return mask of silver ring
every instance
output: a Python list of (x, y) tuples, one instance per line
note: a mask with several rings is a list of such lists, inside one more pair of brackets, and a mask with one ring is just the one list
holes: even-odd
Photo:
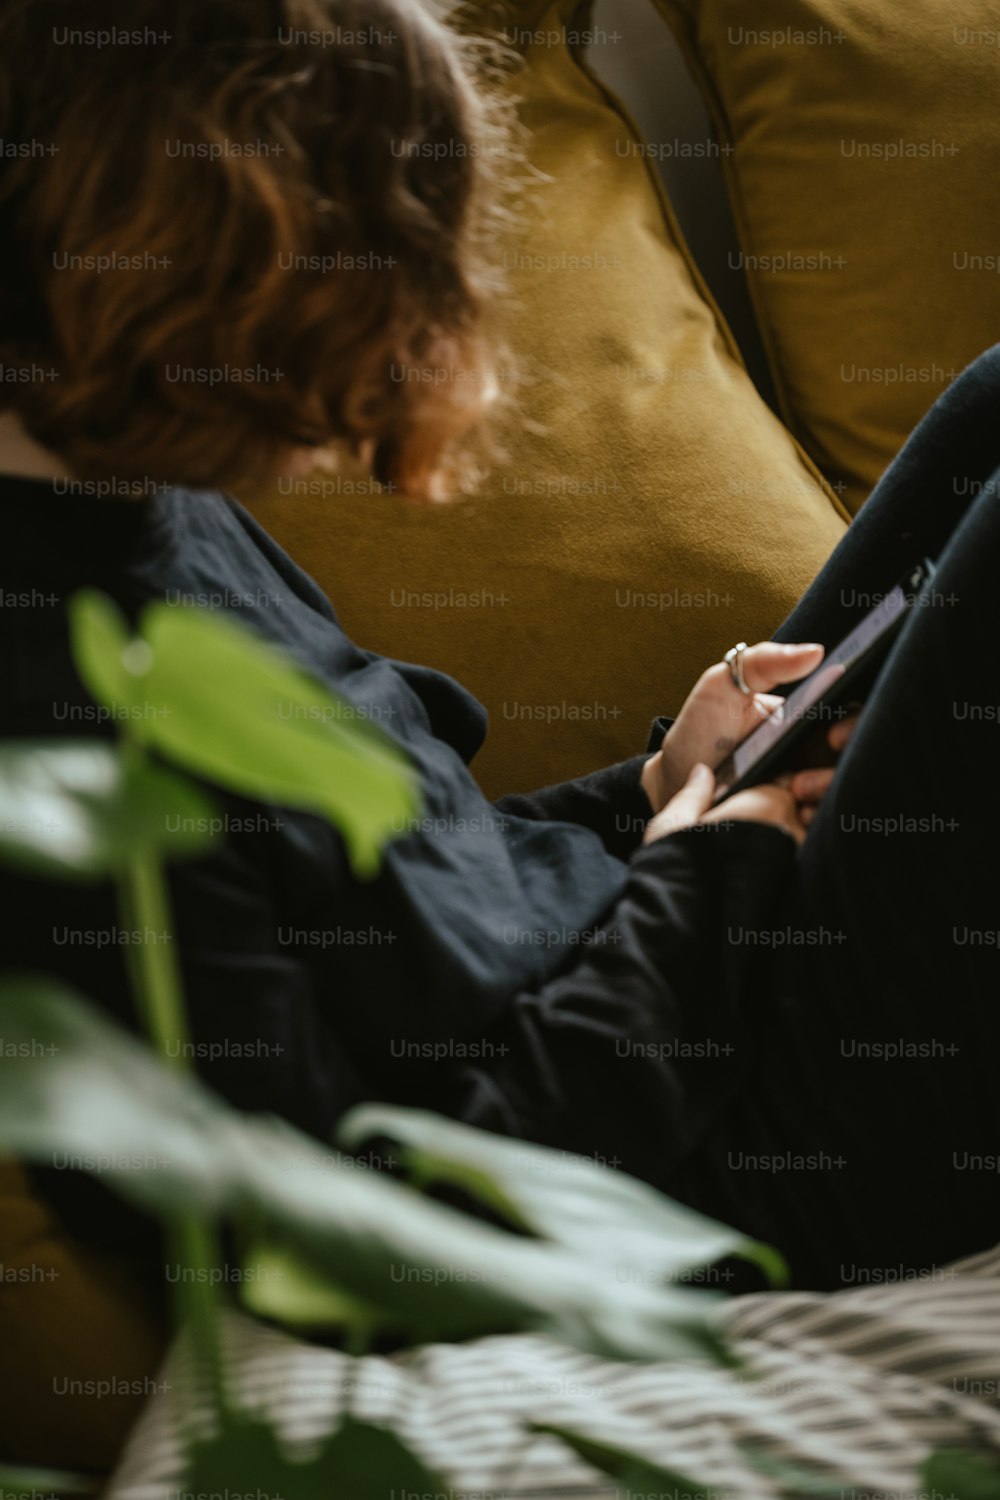
[(746, 642), (740, 642), (724, 654), (724, 661), (728, 668), (733, 685), (745, 696), (753, 696), (752, 691), (748, 686), (745, 679), (743, 668), (743, 657), (748, 648)]

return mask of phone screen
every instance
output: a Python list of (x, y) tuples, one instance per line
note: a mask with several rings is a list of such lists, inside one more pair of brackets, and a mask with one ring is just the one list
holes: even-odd
[(762, 756), (772, 749), (793, 725), (808, 717), (836, 680), (886, 632), (891, 629), (911, 601), (900, 583), (847, 635), (813, 673), (801, 682), (767, 720), (734, 750), (732, 757), (733, 774), (731, 784), (742, 778)]

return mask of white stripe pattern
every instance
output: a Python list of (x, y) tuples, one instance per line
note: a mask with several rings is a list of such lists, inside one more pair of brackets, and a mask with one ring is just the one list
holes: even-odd
[[(540, 1336), (493, 1337), (462, 1345), (431, 1345), (400, 1355), (356, 1360), (233, 1315), (226, 1328), (240, 1401), (270, 1418), (290, 1446), (307, 1445), (331, 1430), (347, 1404), (356, 1416), (390, 1426), (452, 1485), (457, 1500), (603, 1500), (623, 1493), (577, 1460), (559, 1441), (524, 1432), (531, 1420), (564, 1425), (585, 1435), (621, 1444), (693, 1480), (706, 1500), (775, 1500), (782, 1483), (753, 1463), (746, 1449), (827, 1480), (843, 1499), (915, 1495), (921, 1462), (934, 1447), (990, 1447), (1000, 1452), (1000, 1254), (999, 1248), (930, 1278), (824, 1294), (770, 1293), (736, 1299), (723, 1310), (724, 1323), (745, 1365), (735, 1372), (704, 1364), (628, 1365), (592, 1358)], [(175, 1500), (182, 1470), (175, 1401), (184, 1360), (176, 1351), (168, 1363), (169, 1390), (151, 1400), (106, 1493), (108, 1500)], [(330, 1500), (347, 1500), (331, 1479)]]

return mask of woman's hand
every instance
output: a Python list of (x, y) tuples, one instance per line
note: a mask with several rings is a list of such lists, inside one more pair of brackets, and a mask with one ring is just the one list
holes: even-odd
[[(702, 762), (694, 766), (682, 787), (652, 819), (645, 830), (644, 842), (648, 843), (695, 824), (724, 824), (730, 821), (748, 821), (764, 823), (780, 828), (801, 843), (835, 774), (836, 767), (805, 769), (735, 794), (716, 807), (712, 805), (716, 787), (715, 772)], [(831, 749), (838, 754), (847, 746), (858, 724), (859, 715), (855, 713), (832, 727), (827, 736)]]
[[(800, 818), (807, 829), (811, 823), (820, 803), (835, 776), (836, 766), (801, 770), (788, 777), (788, 785), (799, 806)], [(832, 726), (827, 733), (827, 741), (832, 751), (839, 756), (849, 743), (858, 725), (860, 716), (857, 710)]]
[(643, 787), (656, 813), (663, 809), (686, 782), (693, 767), (700, 763), (717, 768), (730, 752), (783, 701), (769, 691), (776, 686), (800, 680), (821, 663), (825, 649), (819, 644), (785, 645), (767, 641), (748, 648), (743, 655), (743, 673), (751, 695), (742, 694), (734, 684), (725, 662), (717, 663), (704, 672), (689, 695), (664, 740), (661, 750), (647, 761), (642, 774)]
[[(683, 787), (648, 824), (644, 836), (644, 843), (650, 843), (685, 828), (700, 824), (724, 824), (734, 821), (758, 822), (778, 827), (801, 843), (806, 833), (805, 810), (812, 816), (812, 808), (801, 808), (790, 784), (766, 783), (735, 794), (716, 807), (711, 806), (716, 787), (714, 771), (703, 763), (693, 768)], [(833, 776), (832, 771), (819, 774)]]

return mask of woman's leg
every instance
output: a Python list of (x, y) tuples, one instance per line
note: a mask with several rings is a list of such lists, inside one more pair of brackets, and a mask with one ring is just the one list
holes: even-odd
[(800, 603), (776, 633), (776, 640), (821, 641), (830, 648), (868, 611), (867, 598), (886, 592), (919, 560), (936, 560), (1000, 463), (1000, 348), (998, 344), (970, 366), (937, 402), (907, 442)]
[(1000, 805), (1000, 469), (946, 543), (928, 601), (914, 607), (887, 660), (805, 844), (800, 861), (803, 909), (814, 915), (821, 910), (845, 927), (860, 990), (907, 996), (907, 1017), (942, 1019), (942, 998), (957, 986), (963, 991), (947, 1009), (950, 1021), (984, 1026), (1000, 1040), (1000, 887), (996, 875)]
[[(757, 1043), (748, 1099), (719, 1126), (732, 1185), (747, 1204), (746, 1224), (786, 1251), (798, 1276), (820, 1285), (897, 1279), (1000, 1240), (1000, 1106), (996, 1081), (1000, 1048), (1000, 884), (995, 875), (1000, 813), (1000, 352), (995, 349), (964, 374), (918, 429), (778, 637), (834, 644), (914, 562), (927, 555), (939, 565), (929, 604), (915, 607), (894, 646), (799, 857), (797, 880), (772, 934), (739, 934), (741, 942), (771, 943), (760, 951), (753, 998)], [(695, 1162), (676, 1194), (711, 1212), (717, 1205)]]
[(918, 430), (781, 634), (833, 643), (914, 561), (927, 554), (939, 565), (928, 602), (914, 608), (892, 650), (800, 855), (799, 877), (788, 907), (790, 950), (772, 967), (774, 1048), (765, 1054), (761, 1086), (786, 1093), (777, 1114), (787, 1135), (823, 1156), (821, 1167), (797, 1186), (801, 1244), (806, 1217), (816, 1222), (810, 1253), (825, 1234), (832, 1253), (825, 1279), (850, 1281), (860, 1264), (889, 1277), (970, 1252), (1000, 1238), (1000, 1106), (996, 1079), (1000, 1046), (1000, 884), (996, 872), (1000, 806), (1000, 359), (995, 350), (957, 383)]
[[(907, 568), (926, 554), (938, 563), (926, 600), (914, 607), (891, 651), (803, 850), (801, 863), (805, 906), (838, 911), (863, 949), (860, 979), (889, 990), (910, 982), (926, 993), (929, 961), (941, 986), (960, 975), (997, 977), (1000, 888), (991, 868), (1000, 828), (1000, 346), (965, 372), (920, 426), (781, 633), (788, 638), (836, 641)], [(1000, 1033), (1000, 994), (995, 1019)]]

